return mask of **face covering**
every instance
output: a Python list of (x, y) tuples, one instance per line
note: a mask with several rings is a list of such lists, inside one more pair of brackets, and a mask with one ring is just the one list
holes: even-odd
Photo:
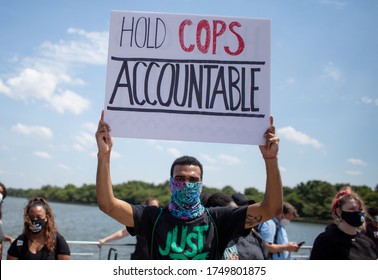
[(170, 180), (170, 187), (172, 195), (169, 206), (169, 210), (173, 216), (179, 219), (186, 220), (190, 220), (202, 216), (205, 210), (200, 200), (200, 194), (202, 190), (202, 182), (178, 182), (172, 178)]
[(365, 220), (364, 213), (360, 211), (355, 211), (351, 212), (347, 211), (342, 211), (341, 214), (341, 218), (348, 224), (353, 227), (360, 227), (363, 223)]
[(32, 221), (32, 226), (29, 227), (31, 228), (29, 228), (32, 233), (36, 234), (42, 231), (46, 224), (46, 221), (43, 219), (37, 219)]
[(1, 192), (0, 194), (0, 204), (2, 202), (3, 198), (3, 194)]
[(290, 220), (283, 218), (280, 222), (281, 226), (285, 228), (286, 227), (290, 224)]

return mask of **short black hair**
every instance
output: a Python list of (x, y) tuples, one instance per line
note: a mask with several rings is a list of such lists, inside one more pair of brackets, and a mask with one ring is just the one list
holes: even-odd
[(221, 207), (225, 206), (229, 206), (230, 203), (234, 201), (233, 200), (230, 196), (226, 194), (221, 192), (217, 192), (217, 193), (212, 194), (208, 199), (205, 205), (205, 207), (216, 207), (220, 206)]
[(178, 165), (192, 165), (197, 166), (199, 167), (201, 172), (200, 177), (201, 181), (203, 177), (203, 168), (202, 164), (194, 157), (192, 156), (183, 156), (178, 158), (172, 163), (172, 164), (170, 172), (170, 177), (173, 177), (173, 171), (175, 166)]

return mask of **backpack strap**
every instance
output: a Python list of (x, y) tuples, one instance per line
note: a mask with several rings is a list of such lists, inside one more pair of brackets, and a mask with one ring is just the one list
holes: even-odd
[(215, 232), (216, 240), (216, 248), (218, 248), (219, 243), (218, 230), (215, 222), (208, 209), (209, 208), (205, 208), (205, 209), (207, 213), (210, 218), (210, 219), (213, 224)]
[[(274, 234), (273, 244), (279, 244), (277, 243), (278, 237), (278, 233), (280, 225), (274, 221), (276, 227), (275, 236)], [(277, 255), (280, 256), (280, 252), (277, 252)], [(271, 256), (272, 258), (272, 253)]]

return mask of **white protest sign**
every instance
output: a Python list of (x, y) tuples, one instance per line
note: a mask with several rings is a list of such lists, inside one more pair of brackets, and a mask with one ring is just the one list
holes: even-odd
[(263, 134), (269, 125), (270, 105), (270, 36), (271, 22), (267, 19), (257, 19), (199, 15), (120, 11), (111, 11), (105, 104), (105, 120), (111, 127), (113, 136), (120, 137), (242, 144), (264, 144)]

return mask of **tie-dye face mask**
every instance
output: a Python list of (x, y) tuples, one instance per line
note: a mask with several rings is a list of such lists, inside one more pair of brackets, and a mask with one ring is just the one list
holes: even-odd
[(179, 182), (171, 178), (170, 181), (170, 187), (172, 195), (171, 200), (169, 205), (169, 209), (172, 215), (177, 218), (184, 220), (190, 220), (202, 216), (205, 210), (200, 200), (200, 196), (202, 189), (202, 182)]

